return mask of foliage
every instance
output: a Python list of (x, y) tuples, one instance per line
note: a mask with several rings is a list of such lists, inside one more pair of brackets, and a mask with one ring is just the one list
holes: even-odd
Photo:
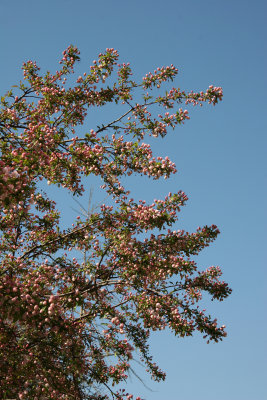
[[(168, 327), (179, 337), (190, 336), (197, 330), (210, 340), (219, 341), (226, 335), (224, 326), (218, 327), (216, 321), (199, 309), (198, 303), (204, 290), (214, 299), (223, 300), (231, 291), (226, 283), (219, 280), (221, 272), (218, 266), (198, 273), (195, 261), (189, 260), (215, 239), (219, 232), (216, 226), (199, 228), (193, 233), (169, 229), (177, 220), (177, 214), (188, 199), (183, 192), (171, 193), (162, 200), (155, 200), (153, 204), (132, 199), (128, 190), (122, 186), (121, 178), (135, 174), (146, 175), (154, 179), (167, 178), (177, 170), (169, 158), (154, 157), (149, 145), (142, 142), (145, 135), (166, 136), (168, 126), (173, 128), (189, 118), (187, 110), (181, 108), (171, 113), (177, 104), (215, 104), (223, 97), (221, 88), (210, 86), (206, 92), (188, 93), (174, 88), (162, 95), (154, 95), (165, 81), (172, 81), (178, 72), (174, 66), (162, 68), (146, 75), (140, 85), (133, 81), (130, 64), (118, 64), (118, 53), (113, 49), (107, 49), (83, 76), (79, 76), (73, 85), (67, 83), (67, 77), (74, 72), (74, 64), (80, 59), (77, 48), (70, 46), (63, 54), (60, 70), (54, 74), (41, 75), (35, 62), (29, 61), (23, 65), (24, 81), (1, 99), (0, 133), (1, 137), (0, 186), (1, 271), (0, 276), (1, 398), (38, 399), (131, 399), (132, 395), (113, 387), (127, 379), (135, 349), (154, 380), (164, 379), (164, 374), (153, 361), (149, 352), (148, 341), (150, 332)], [(97, 175), (102, 181), (102, 186), (114, 202), (113, 207), (103, 203), (100, 211), (91, 213), (85, 218), (78, 217), (69, 229), (62, 229), (55, 202), (41, 190), (43, 180), (77, 196), (84, 194), (83, 176)], [(76, 132), (85, 123), (88, 110), (111, 102), (118, 104), (118, 110), (125, 109), (115, 120), (81, 135)], [(165, 114), (151, 115), (156, 105), (166, 110)], [(134, 93), (141, 93), (143, 101), (139, 104), (133, 100)], [(82, 262), (75, 257), (78, 251), (88, 254)], [(114, 68), (118, 76), (113, 78)]]

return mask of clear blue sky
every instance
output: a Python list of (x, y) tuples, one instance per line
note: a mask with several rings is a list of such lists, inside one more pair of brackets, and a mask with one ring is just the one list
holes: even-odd
[[(179, 127), (164, 140), (156, 140), (152, 143), (156, 153), (169, 156), (176, 164), (179, 172), (170, 181), (154, 184), (144, 180), (131, 182), (135, 197), (147, 199), (165, 197), (166, 192), (182, 189), (189, 197), (188, 205), (182, 210), (178, 226), (190, 230), (205, 224), (217, 224), (222, 232), (218, 240), (198, 258), (199, 267), (204, 269), (211, 265), (220, 265), (224, 272), (224, 278), (233, 287), (233, 294), (224, 303), (211, 303), (206, 307), (227, 326), (228, 336), (223, 343), (207, 345), (199, 336), (186, 339), (176, 339), (166, 332), (152, 336), (152, 351), (163, 370), (168, 373), (165, 383), (156, 384), (143, 374), (144, 381), (153, 391), (148, 390), (133, 377), (128, 388), (148, 400), (262, 400), (266, 399), (266, 312), (266, 264), (263, 259), (266, 254), (266, 135), (266, 37), (267, 3), (262, 0), (201, 0), (182, 1), (118, 0), (109, 1), (71, 0), (0, 0), (1, 80), (0, 84), (1, 94), (21, 79), (21, 63), (34, 58), (43, 69), (55, 70), (62, 51), (72, 42), (80, 48), (82, 58), (81, 67), (84, 71), (105, 47), (114, 47), (119, 51), (122, 61), (130, 62), (138, 77), (160, 66), (172, 63), (180, 69), (175, 85), (187, 89), (205, 89), (211, 84), (224, 87), (224, 101), (217, 106), (190, 110), (191, 119), (185, 126)], [(70, 203), (63, 204), (66, 210), (74, 205)], [(102, 115), (106, 119), (110, 114)]]

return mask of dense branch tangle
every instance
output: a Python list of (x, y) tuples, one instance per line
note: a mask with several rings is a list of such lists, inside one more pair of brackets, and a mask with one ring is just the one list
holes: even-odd
[[(35, 62), (29, 61), (23, 66), (25, 82), (14, 88), (1, 100), (0, 127), (1, 132), (0, 191), (1, 212), (0, 221), (2, 236), (0, 244), (1, 256), (0, 293), (1, 382), (0, 397), (26, 399), (132, 399), (131, 395), (112, 387), (127, 379), (135, 350), (154, 380), (162, 380), (165, 375), (151, 359), (148, 343), (149, 332), (169, 327), (177, 336), (184, 337), (198, 330), (209, 340), (221, 340), (226, 334), (223, 326), (219, 327), (216, 321), (199, 309), (198, 303), (204, 290), (214, 299), (223, 300), (230, 292), (227, 284), (219, 280), (221, 272), (217, 266), (198, 273), (196, 263), (190, 259), (214, 240), (219, 232), (216, 226), (198, 228), (195, 233), (170, 230), (177, 219), (177, 214), (188, 199), (183, 192), (169, 193), (164, 200), (155, 200), (152, 204), (132, 199), (128, 190), (121, 185), (120, 178), (134, 174), (146, 175), (154, 179), (167, 178), (177, 170), (169, 158), (154, 157), (150, 146), (142, 142), (147, 135), (166, 136), (168, 127), (172, 128), (189, 118), (187, 109), (174, 108), (184, 104), (216, 103), (223, 97), (221, 88), (210, 86), (206, 92), (185, 92), (174, 87), (162, 96), (154, 94), (165, 81), (172, 81), (178, 72), (174, 66), (160, 68), (145, 76), (140, 84), (132, 80), (132, 73), (129, 64), (118, 64), (118, 53), (113, 49), (107, 49), (91, 67), (71, 85), (71, 75), (80, 56), (78, 50), (71, 45), (63, 54), (61, 69), (53, 75), (49, 72), (42, 76)], [(40, 180), (55, 185), (78, 196), (84, 194), (83, 177), (91, 174), (99, 176), (106, 191), (113, 202), (113, 206), (102, 205), (100, 211), (76, 220), (69, 229), (62, 230), (60, 215), (52, 198), (41, 190)], [(87, 129), (85, 134), (77, 133), (77, 128), (89, 123), (86, 117), (88, 110), (113, 102), (118, 105), (118, 114), (111, 122)], [(154, 116), (152, 112), (157, 105), (166, 112)], [(136, 96), (141, 99), (139, 103), (134, 100)], [(115, 68), (118, 76), (113, 78)]]

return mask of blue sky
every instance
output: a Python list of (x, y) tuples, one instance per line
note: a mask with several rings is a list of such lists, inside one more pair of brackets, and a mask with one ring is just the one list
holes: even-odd
[[(167, 155), (177, 164), (178, 173), (168, 181), (153, 183), (144, 179), (128, 182), (136, 198), (150, 199), (164, 197), (169, 191), (184, 190), (190, 201), (181, 212), (180, 219), (175, 228), (194, 230), (198, 225), (217, 224), (221, 231), (220, 237), (198, 257), (199, 267), (204, 269), (211, 265), (220, 265), (224, 272), (224, 279), (233, 287), (233, 294), (223, 303), (207, 303), (207, 308), (223, 324), (227, 325), (228, 336), (223, 343), (207, 345), (200, 336), (179, 340), (167, 332), (153, 335), (151, 341), (152, 350), (162, 369), (168, 373), (165, 383), (155, 384), (143, 373), (142, 377), (149, 390), (133, 377), (127, 388), (147, 400), (264, 400), (267, 393), (263, 382), (266, 375), (266, 269), (264, 263), (266, 236), (266, 126), (266, 27), (267, 5), (265, 1), (227, 0), (155, 1), (145, 0), (125, 1), (55, 0), (38, 1), (0, 0), (1, 95), (22, 78), (20, 67), (28, 59), (36, 60), (43, 70), (55, 70), (62, 51), (72, 42), (80, 48), (82, 60), (80, 68), (85, 71), (98, 54), (108, 46), (119, 50), (121, 61), (130, 62), (138, 78), (156, 67), (173, 63), (180, 70), (175, 85), (185, 89), (205, 89), (211, 84), (224, 87), (224, 99), (218, 106), (189, 109), (191, 120), (171, 133), (164, 140), (158, 139), (151, 142), (156, 154)], [(77, 207), (70, 198), (59, 198), (65, 210)], [(114, 116), (113, 111), (103, 109), (96, 117), (107, 119)], [(98, 191), (95, 187), (95, 201), (98, 201)], [(87, 182), (89, 187), (95, 182)]]

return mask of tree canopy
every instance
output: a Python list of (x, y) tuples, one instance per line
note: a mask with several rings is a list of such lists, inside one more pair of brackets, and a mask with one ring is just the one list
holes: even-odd
[[(168, 129), (184, 123), (189, 117), (184, 105), (217, 104), (222, 98), (222, 88), (211, 86), (204, 92), (186, 92), (174, 87), (160, 95), (162, 83), (173, 81), (178, 71), (173, 65), (158, 69), (146, 75), (139, 84), (133, 80), (130, 64), (118, 64), (118, 53), (113, 49), (106, 49), (86, 72), (73, 80), (75, 63), (80, 60), (77, 47), (69, 46), (60, 62), (60, 69), (53, 74), (49, 72), (42, 75), (36, 63), (28, 60), (23, 66), (24, 80), (1, 98), (0, 123), (1, 160), (0, 165), (0, 226), (1, 232), (0, 251), (0, 338), (1, 342), (0, 399), (99, 399), (133, 399), (125, 389), (117, 389), (116, 385), (127, 380), (134, 356), (138, 356), (154, 380), (162, 380), (166, 376), (154, 362), (149, 351), (149, 332), (168, 328), (179, 337), (191, 336), (197, 330), (209, 341), (220, 341), (226, 336), (225, 326), (218, 326), (217, 321), (198, 306), (204, 291), (219, 302), (228, 296), (232, 290), (220, 278), (222, 273), (219, 267), (212, 267), (200, 272), (193, 258), (216, 238), (219, 232), (216, 226), (205, 226), (192, 233), (171, 229), (188, 197), (182, 192), (172, 193), (149, 204), (143, 200), (135, 200), (128, 189), (122, 185), (122, 179), (133, 174), (145, 175), (155, 180), (168, 177), (176, 172), (176, 166), (169, 158), (155, 157), (150, 146), (142, 141), (149, 135), (164, 137)], [(85, 194), (84, 177), (97, 175), (102, 180), (101, 187), (110, 197), (110, 203), (102, 204), (99, 210), (77, 218), (69, 228), (63, 229), (55, 199), (44, 191), (42, 181), (78, 196)], [(118, 113), (111, 122), (94, 127), (89, 126), (88, 111), (112, 102), (118, 106)], [(78, 258), (78, 253), (83, 253), (86, 257)]]

